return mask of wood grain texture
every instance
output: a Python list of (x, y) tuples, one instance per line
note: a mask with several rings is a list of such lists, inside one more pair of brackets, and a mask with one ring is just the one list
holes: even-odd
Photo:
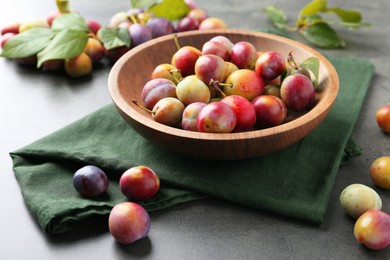
[(111, 70), (108, 79), (108, 86), (111, 97), (119, 112), (126, 122), (145, 138), (155, 143), (182, 155), (201, 159), (220, 160), (234, 160), (250, 158), (259, 156), (282, 149), (296, 142), (312, 131), (327, 115), (338, 93), (339, 83), (338, 75), (334, 68), (326, 58), (318, 52), (307, 46), (292, 40), (278, 36), (259, 32), (240, 30), (211, 30), (207, 31), (193, 31), (176, 34), (181, 46), (190, 45), (201, 49), (202, 45), (214, 36), (221, 35), (228, 37), (232, 42), (249, 41), (255, 46), (257, 50), (262, 52), (271, 50), (280, 51), (286, 58), (289, 52), (293, 51), (294, 58), (298, 63), (309, 57), (314, 56), (320, 60), (319, 90), (317, 94), (315, 106), (308, 112), (301, 116), (279, 126), (266, 129), (239, 133), (222, 134), (218, 133), (201, 133), (188, 131), (163, 125), (154, 121), (150, 115), (131, 102), (132, 99), (141, 100), (141, 91), (144, 85), (150, 78), (151, 73), (156, 66), (161, 63), (170, 63), (171, 57), (177, 49), (172, 35), (160, 37), (132, 49), (118, 60)]

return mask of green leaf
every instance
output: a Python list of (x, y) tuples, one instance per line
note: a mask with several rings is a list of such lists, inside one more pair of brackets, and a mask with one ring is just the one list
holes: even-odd
[(110, 28), (102, 27), (98, 32), (98, 36), (101, 41), (106, 49), (109, 50), (117, 47), (124, 46), (130, 47), (131, 43), (131, 39), (130, 34), (127, 28)]
[(341, 8), (335, 7), (333, 8), (326, 8), (325, 7), (324, 12), (329, 13), (333, 13), (337, 15), (343, 22), (352, 23), (357, 23), (361, 22), (362, 18), (361, 12), (352, 10), (348, 10)]
[(64, 30), (67, 29), (78, 30), (87, 32), (89, 29), (87, 24), (84, 18), (78, 14), (76, 13), (67, 13), (59, 16), (54, 19), (52, 25), (52, 29), (56, 31)]
[(56, 4), (58, 9), (60, 13), (68, 13), (70, 12), (69, 1), (67, 0), (56, 0)]
[(31, 56), (36, 54), (42, 50), (49, 45), (52, 34), (52, 30), (49, 28), (33, 28), (21, 33), (16, 35), (6, 42), (1, 53), (1, 57), (12, 58), (22, 58)]
[(75, 30), (67, 29), (68, 30), (63, 30), (56, 34), (48, 46), (37, 54), (38, 60), (37, 67), (39, 68), (43, 62), (47, 60), (58, 59), (66, 59), (75, 57), (79, 55), (83, 52), (88, 40), (88, 33), (79, 30)]
[(371, 25), (370, 23), (366, 22), (356, 23), (340, 22), (339, 24), (344, 27), (348, 28), (349, 29), (357, 29), (365, 27), (370, 27)]
[(151, 13), (156, 17), (162, 17), (172, 21), (179, 19), (186, 15), (190, 10), (189, 6), (183, 1), (185, 0), (164, 0), (159, 3), (154, 5), (147, 9), (147, 11)]
[(280, 9), (272, 5), (265, 6), (262, 10), (271, 20), (276, 27), (281, 30), (285, 28), (287, 23), (287, 19), (285, 13)]
[(298, 17), (302, 17), (316, 14), (324, 10), (325, 9), (327, 5), (327, 1), (325, 0), (314, 0), (302, 8), (298, 16)]
[(345, 42), (341, 39), (340, 39), (335, 30), (332, 29), (326, 22), (318, 21), (319, 22), (314, 22), (310, 25), (306, 27), (300, 29), (300, 33), (311, 43), (319, 47), (324, 48), (334, 48), (343, 47), (345, 46)]
[(310, 70), (313, 74), (315, 78), (316, 79), (312, 80), (315, 88), (319, 87), (318, 86), (319, 71), (320, 63), (318, 58), (314, 57), (310, 57), (306, 59), (299, 65), (302, 69), (303, 68)]
[(151, 6), (159, 2), (158, 0), (131, 0), (131, 4), (132, 8), (144, 8), (146, 9)]

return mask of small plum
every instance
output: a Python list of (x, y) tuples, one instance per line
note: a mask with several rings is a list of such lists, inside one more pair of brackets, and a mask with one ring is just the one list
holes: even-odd
[(43, 62), (41, 66), (44, 71), (51, 71), (49, 72), (59, 71), (63, 69), (64, 67), (64, 60), (62, 59), (56, 59), (52, 60), (48, 60)]
[(183, 77), (184, 77), (195, 74), (195, 65), (196, 61), (202, 54), (200, 50), (194, 47), (190, 46), (184, 46), (180, 48), (173, 55), (171, 60), (171, 64), (177, 68), (178, 69), (179, 69)]
[(141, 93), (141, 96), (146, 108), (151, 109), (152, 109), (157, 102), (163, 98), (168, 97), (175, 97), (176, 99), (176, 85), (171, 81), (167, 79), (163, 78), (156, 78), (148, 81), (144, 86)]
[(6, 33), (1, 36), (0, 43), (0, 47), (3, 48), (6, 42), (14, 36), (17, 34), (9, 32), (7, 33)]
[(198, 8), (197, 4), (195, 0), (184, 0), (184, 1), (190, 9), (193, 9)]
[(177, 84), (176, 89), (176, 94), (179, 100), (186, 106), (194, 102), (201, 102), (208, 103), (210, 99), (210, 91), (207, 85), (202, 81), (195, 75), (191, 75), (186, 77)]
[(204, 43), (202, 47), (202, 55), (211, 54), (216, 55), (220, 57), (224, 60), (226, 61), (230, 61), (230, 50), (222, 43), (215, 41), (208, 41)]
[(185, 108), (184, 104), (178, 99), (171, 97), (167, 97), (158, 101), (155, 106), (154, 106), (152, 111), (154, 120), (165, 125), (172, 126), (177, 126), (181, 123), (182, 119), (182, 114)]
[(275, 51), (270, 51), (263, 53), (256, 61), (255, 66), (255, 70), (263, 79), (263, 80), (267, 82), (272, 80), (276, 78), (281, 75), (286, 69), (286, 60), (283, 55), (279, 52)]
[(200, 56), (197, 60), (195, 64), (195, 74), (197, 78), (204, 82), (207, 85), (209, 85), (210, 81), (213, 80), (221, 82), (224, 82), (227, 76), (228, 72), (228, 68), (226, 62), (220, 57), (216, 55), (212, 54), (207, 54)]
[(280, 98), (280, 85), (272, 83), (265, 85), (263, 92), (263, 95), (272, 95), (277, 97)]
[(52, 24), (53, 20), (62, 14), (59, 10), (56, 10), (52, 12), (46, 17), (46, 21), (50, 27)]
[(171, 97), (167, 97), (158, 101), (155, 105), (152, 110), (150, 110), (138, 104), (138, 101), (133, 99), (132, 102), (134, 103), (147, 112), (151, 114), (152, 117), (155, 121), (168, 126), (175, 126), (173, 127), (179, 126), (182, 120), (182, 115), (185, 108), (184, 104), (176, 98)]
[(216, 35), (218, 36), (215, 36), (208, 41), (214, 42), (218, 42), (223, 44), (227, 48), (230, 53), (234, 45), (230, 39), (226, 37), (221, 35)]
[(110, 62), (113, 63), (114, 63), (122, 56), (131, 49), (126, 46), (120, 46), (110, 49), (106, 49), (105, 47), (104, 51), (105, 55)]
[(390, 214), (380, 210), (368, 210), (363, 214), (359, 217), (354, 226), (354, 235), (357, 241), (363, 244), (368, 248), (374, 250), (381, 250), (387, 247), (390, 243)]
[(101, 61), (101, 60), (104, 56), (105, 50), (102, 44), (98, 39), (90, 37), (87, 42), (87, 43), (84, 49), (84, 52), (88, 55), (92, 62), (93, 63), (95, 64)]
[(383, 189), (390, 190), (390, 156), (383, 156), (378, 158), (371, 164), (370, 169), (370, 176), (373, 182), (379, 187)]
[(117, 28), (122, 22), (129, 21), (129, 18), (127, 13), (125, 12), (116, 12), (111, 18), (109, 23), (109, 27), (113, 28)]
[(182, 76), (180, 72), (176, 67), (171, 64), (167, 63), (163, 63), (156, 66), (154, 70), (152, 71), (151, 76), (152, 79), (157, 78), (164, 78), (170, 80), (176, 84), (182, 79)]
[(390, 133), (390, 105), (386, 105), (381, 107), (376, 111), (376, 120), (378, 125), (382, 130), (385, 133)]
[(1, 28), (0, 33), (2, 35), (7, 34), (5, 33), (9, 33), (18, 34), (19, 32), (19, 28), (21, 24), (19, 22), (15, 22), (10, 24), (4, 26), (4, 27)]
[(199, 26), (199, 22), (194, 18), (186, 16), (178, 20), (176, 27), (176, 32), (183, 32), (188, 31), (197, 30)]
[(28, 67), (32, 66), (36, 66), (37, 62), (37, 56), (35, 55), (30, 56), (21, 58), (16, 58), (15, 60), (19, 65)]
[(89, 19), (86, 21), (89, 29), (92, 33), (97, 34), (101, 27), (101, 24), (98, 22), (94, 20), (90, 19)]
[(81, 196), (90, 198), (95, 197), (104, 193), (107, 191), (109, 184), (108, 179), (104, 171), (97, 167), (92, 165), (88, 165), (81, 168), (76, 171), (73, 177), (73, 184), (76, 190)]
[(91, 74), (92, 68), (92, 62), (88, 55), (84, 52), (79, 55), (73, 58), (67, 59), (65, 61), (65, 69), (68, 75), (74, 78), (77, 78), (85, 76)]
[(251, 130), (255, 124), (256, 120), (256, 112), (254, 107), (252, 103), (245, 98), (241, 96), (235, 95), (231, 95), (222, 99), (221, 102), (223, 102), (227, 104), (232, 108), (235, 113), (236, 117), (236, 124), (234, 130), (233, 128), (233, 132), (242, 132)]
[(198, 131), (196, 124), (197, 117), (199, 113), (207, 104), (208, 103), (200, 102), (195, 102), (190, 104), (184, 109), (182, 119), (182, 129), (190, 131)]
[(286, 106), (283, 101), (279, 98), (275, 96), (269, 95), (260, 95), (252, 100), (252, 103), (256, 112), (256, 128), (262, 129), (277, 126), (283, 123), (287, 116), (287, 110)]
[(250, 101), (256, 97), (262, 94), (264, 87), (264, 83), (260, 76), (252, 70), (244, 69), (240, 69), (231, 73), (227, 78), (223, 87), (223, 91), (227, 96), (232, 95), (239, 95), (244, 97)]
[(207, 11), (201, 8), (194, 8), (196, 9), (191, 9), (187, 14), (186, 16), (194, 19), (199, 23), (200, 23), (204, 20), (209, 17)]
[(256, 58), (256, 50), (253, 44), (247, 41), (240, 41), (234, 44), (230, 54), (231, 54), (231, 62), (235, 64), (238, 68), (243, 69), (249, 69), (251, 70), (255, 68)]
[(149, 167), (141, 165), (142, 166), (135, 166), (125, 171), (121, 176), (119, 182), (119, 186), (121, 191), (128, 199), (133, 200), (145, 200), (153, 196), (158, 192), (160, 185), (160, 180), (157, 174)]
[(35, 28), (48, 28), (50, 27), (46, 20), (42, 19), (37, 19), (35, 20), (31, 20), (31, 21), (20, 24), (19, 31), (19, 33), (21, 33), (30, 29)]
[(285, 103), (288, 108), (294, 111), (302, 111), (312, 106), (315, 100), (315, 90), (313, 85), (310, 79), (305, 76), (301, 74), (293, 74), (295, 75), (290, 75), (285, 78), (282, 83), (280, 91), (281, 98)]
[(147, 236), (150, 230), (151, 224), (149, 215), (145, 209), (140, 205), (134, 202), (122, 202), (115, 205), (112, 209), (109, 216), (108, 222), (109, 230), (114, 239), (120, 243), (125, 244), (130, 244)]
[(199, 132), (214, 133), (228, 133), (232, 132), (235, 127), (236, 123), (236, 117), (235, 113), (231, 107), (227, 104), (221, 101), (217, 101), (208, 104), (199, 112), (196, 123), (197, 128)]
[(165, 35), (173, 33), (175, 29), (174, 28), (173, 24), (168, 19), (160, 17), (153, 17), (148, 20), (146, 25), (149, 29), (151, 33), (153, 38), (156, 38)]
[(131, 39), (131, 43), (133, 47), (139, 45), (152, 39), (152, 34), (150, 30), (146, 25), (140, 24), (136, 23), (138, 24), (133, 24), (128, 28), (130, 35)]
[(205, 19), (199, 24), (199, 25), (198, 29), (200, 30), (219, 29), (227, 29), (228, 27), (224, 20), (220, 18), (214, 17), (209, 17)]
[(237, 70), (239, 70), (239, 68), (233, 63), (228, 61), (226, 62), (227, 68), (227, 73), (226, 78), (233, 72)]
[(376, 191), (365, 185), (356, 183), (348, 186), (341, 192), (340, 197), (340, 201), (341, 205), (348, 215), (356, 219), (360, 216), (365, 212), (372, 209), (380, 210), (382, 206), (382, 202), (379, 196)]

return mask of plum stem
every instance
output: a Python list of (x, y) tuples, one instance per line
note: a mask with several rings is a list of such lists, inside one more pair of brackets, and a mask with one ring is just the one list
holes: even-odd
[(134, 99), (132, 99), (132, 102), (139, 107), (149, 113), (153, 114), (155, 113), (151, 110), (145, 107), (140, 104), (139, 104), (138, 100)]
[(135, 24), (139, 23), (138, 22), (134, 14), (130, 14), (129, 19), (130, 17), (131, 22), (133, 22)]
[(209, 85), (213, 88), (220, 94), (221, 94), (222, 97), (226, 97), (226, 95), (221, 89), (219, 86), (227, 85), (231, 85), (232, 84), (227, 84), (221, 83), (218, 81), (211, 79)]
[(177, 75), (182, 72), (178, 69), (172, 69), (168, 72), (170, 72), (174, 79), (176, 84), (178, 84), (181, 80), (183, 78), (178, 78)]
[(298, 64), (296, 63), (292, 54), (293, 51), (290, 51), (288, 55), (287, 61), (288, 65), (292, 68), (290, 69), (296, 69), (298, 66)]
[(181, 47), (178, 40), (177, 34), (174, 34), (174, 41), (178, 50), (181, 48)]

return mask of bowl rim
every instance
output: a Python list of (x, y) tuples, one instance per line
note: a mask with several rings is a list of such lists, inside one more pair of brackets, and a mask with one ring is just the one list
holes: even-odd
[[(200, 30), (183, 32), (162, 36), (148, 41), (131, 49), (121, 57), (117, 61), (110, 70), (108, 78), (108, 88), (111, 98), (115, 105), (121, 112), (126, 114), (138, 123), (146, 126), (156, 131), (184, 138), (210, 140), (247, 140), (270, 136), (276, 134), (280, 134), (291, 131), (297, 127), (308, 123), (317, 117), (318, 114), (322, 114), (329, 110), (336, 98), (339, 88), (339, 80), (337, 72), (333, 65), (319, 52), (308, 46), (292, 39), (281, 36), (268, 33), (249, 30), (235, 29), (214, 29), (210, 30)], [(151, 119), (146, 121), (144, 116), (140, 112), (130, 105), (130, 101), (125, 100), (120, 93), (118, 84), (119, 72), (128, 59), (140, 51), (161, 41), (172, 40), (176, 35), (178, 39), (183, 36), (207, 35), (208, 34), (212, 35), (217, 34), (238, 34), (250, 36), (267, 38), (275, 41), (292, 45), (302, 49), (319, 59), (322, 64), (326, 67), (328, 74), (333, 76), (326, 79), (329, 80), (328, 86), (331, 88), (326, 96), (318, 102), (312, 109), (294, 120), (273, 127), (243, 132), (221, 133), (204, 133), (186, 130), (161, 124)]]

